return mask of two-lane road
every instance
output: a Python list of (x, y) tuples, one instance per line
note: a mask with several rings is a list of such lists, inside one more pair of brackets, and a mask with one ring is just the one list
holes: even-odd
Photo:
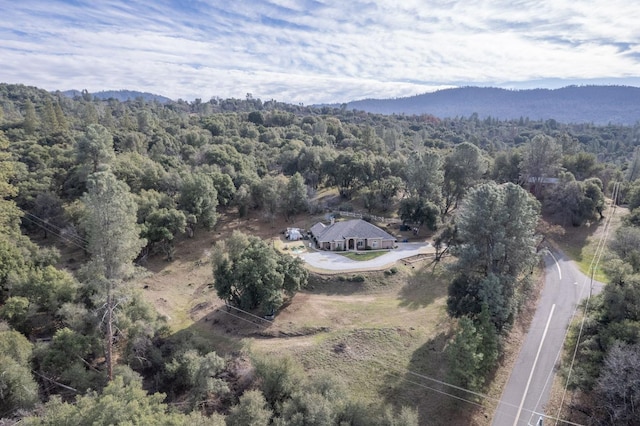
[[(553, 251), (545, 256), (545, 284), (541, 294), (535, 314), (517, 360), (502, 394), (501, 400), (494, 415), (492, 426), (536, 425), (540, 417), (546, 415), (555, 416), (556, 413), (544, 413), (544, 407), (548, 399), (555, 372), (554, 369), (559, 358), (567, 328), (579, 302), (590, 294), (591, 278), (584, 275), (577, 268), (563, 253)], [(593, 281), (593, 294), (601, 290), (603, 284)]]

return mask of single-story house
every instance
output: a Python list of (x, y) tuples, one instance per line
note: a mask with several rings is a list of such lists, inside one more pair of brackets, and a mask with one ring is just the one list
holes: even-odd
[(326, 225), (320, 222), (314, 225), (310, 230), (311, 236), (317, 248), (325, 250), (340, 251), (374, 249), (389, 249), (393, 248), (396, 241), (396, 238), (378, 227), (368, 222), (360, 219), (337, 222), (333, 221), (330, 225)]

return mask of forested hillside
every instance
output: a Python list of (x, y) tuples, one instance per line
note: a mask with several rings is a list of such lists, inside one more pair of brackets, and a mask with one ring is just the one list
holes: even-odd
[(161, 103), (165, 103), (172, 100), (163, 96), (150, 93), (126, 90), (117, 90), (101, 91), (89, 94), (89, 92), (77, 90), (67, 90), (61, 93), (70, 99), (79, 96), (89, 96), (102, 100), (114, 99), (122, 102), (127, 101), (132, 101), (140, 98), (148, 102), (156, 101)]
[(495, 88), (472, 87), (454, 88), (398, 99), (370, 99), (348, 102), (346, 108), (385, 114), (431, 114), (438, 117), (466, 117), (476, 114), (482, 119), (491, 117), (503, 120), (516, 120), (522, 117), (534, 120), (547, 120), (552, 119), (566, 123), (624, 124), (633, 126), (640, 118), (640, 88), (621, 86), (571, 86), (554, 90), (546, 89), (510, 90)]
[[(568, 124), (555, 120), (500, 120), (473, 115), (442, 119), (429, 115), (382, 115), (330, 107), (314, 108), (248, 98), (166, 102), (94, 98), (86, 92), (72, 98), (31, 87), (0, 84), (0, 368), (8, 373), (0, 378), (2, 418), (23, 419), (23, 424), (117, 423), (138, 415), (138, 424), (312, 424), (310, 418), (325, 418), (325, 424), (418, 424), (418, 415), (412, 406), (358, 400), (329, 377), (308, 377), (286, 358), (255, 363), (255, 381), (241, 389), (232, 382), (231, 360), (221, 358), (207, 343), (172, 331), (163, 319), (128, 282), (145, 273), (144, 260), (158, 256), (171, 261), (176, 253), (176, 240), (213, 232), (221, 217), (260, 216), (265, 222), (337, 209), (397, 217), (431, 235), (440, 257), (455, 254), (447, 307), (458, 332), (449, 345), (452, 381), (471, 389), (482, 390), (499, 360), (500, 343), (517, 316), (531, 283), (529, 277), (538, 260), (536, 253), (545, 230), (539, 216), (562, 226), (580, 226), (600, 220), (613, 182), (624, 182), (619, 200), (638, 208), (640, 126)], [(300, 262), (280, 253), (256, 237), (236, 234), (226, 241), (215, 241), (211, 263), (217, 291), (232, 305), (262, 315), (275, 312), (308, 282)], [(599, 304), (602, 324), (632, 324), (630, 331), (615, 328), (622, 343), (608, 342), (592, 360), (594, 373), (607, 358), (631, 349), (637, 341), (637, 303), (623, 295), (637, 282), (637, 240), (613, 249), (621, 256), (611, 271), (618, 289)], [(52, 238), (85, 251), (73, 268), (60, 268), (60, 252), (45, 243)], [(614, 319), (604, 303), (610, 299), (631, 305)], [(257, 290), (237, 291), (239, 277), (247, 277), (262, 284)], [(621, 243), (637, 233), (635, 209)], [(579, 384), (598, 390), (597, 373)], [(325, 200), (315, 196), (323, 189), (337, 194)]]

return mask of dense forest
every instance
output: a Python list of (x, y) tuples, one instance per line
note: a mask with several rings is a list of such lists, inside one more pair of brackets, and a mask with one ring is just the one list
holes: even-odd
[[(531, 286), (529, 273), (538, 263), (537, 251), (550, 223), (572, 228), (602, 219), (615, 182), (623, 182), (617, 203), (628, 203), (631, 212), (612, 249), (607, 269), (611, 282), (595, 303), (580, 344), (580, 368), (570, 379), (574, 387), (599, 404), (581, 406), (597, 424), (638, 424), (637, 374), (631, 367), (637, 354), (640, 296), (640, 209), (640, 126), (567, 124), (556, 121), (478, 119), (478, 114), (441, 119), (431, 115), (383, 115), (332, 107), (308, 107), (252, 98), (161, 102), (95, 98), (85, 91), (72, 98), (31, 87), (0, 84), (0, 368), (1, 416), (28, 424), (107, 424), (128, 421), (132, 424), (368, 424), (394, 425), (417, 424), (419, 414), (411, 407), (364, 403), (329, 376), (307, 377), (291, 359), (255, 360), (256, 382), (240, 390), (229, 380), (231, 360), (223, 358), (201, 341), (172, 334), (165, 321), (127, 282), (144, 271), (144, 260), (150, 257), (174, 258), (177, 240), (213, 230), (221, 215), (259, 215), (267, 220), (339, 209), (396, 217), (433, 235), (439, 259), (448, 255), (452, 271), (447, 308), (459, 331), (447, 348), (451, 364), (449, 380), (469, 389), (482, 389), (499, 361), (501, 340), (509, 331)], [(307, 282), (308, 274), (300, 262), (281, 254), (257, 237), (237, 233), (225, 241), (215, 241), (211, 263), (217, 294), (232, 305), (261, 315), (276, 311)], [(74, 270), (58, 268), (61, 253), (42, 242), (55, 237), (86, 253)], [(329, 201), (317, 199), (316, 193), (329, 188), (339, 195)], [(621, 367), (628, 373), (623, 381), (616, 375)]]

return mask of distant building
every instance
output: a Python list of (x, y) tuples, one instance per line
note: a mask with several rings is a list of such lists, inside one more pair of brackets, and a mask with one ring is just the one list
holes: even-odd
[(297, 241), (303, 239), (302, 231), (298, 228), (287, 228), (286, 235), (287, 240), (292, 241)]
[(534, 184), (553, 185), (557, 184), (561, 181), (560, 180), (559, 178), (551, 177), (529, 177), (527, 181), (530, 184)]
[(545, 191), (550, 188), (559, 184), (561, 179), (554, 177), (549, 177), (543, 176), (541, 177), (529, 177), (526, 182), (528, 190), (537, 197), (542, 196)]
[(369, 249), (390, 249), (394, 248), (396, 238), (378, 227), (370, 223), (360, 219), (337, 222), (333, 221), (330, 225), (326, 225), (320, 222), (314, 225), (310, 230), (312, 238), (315, 243), (317, 248), (325, 250), (336, 251), (364, 250)]

